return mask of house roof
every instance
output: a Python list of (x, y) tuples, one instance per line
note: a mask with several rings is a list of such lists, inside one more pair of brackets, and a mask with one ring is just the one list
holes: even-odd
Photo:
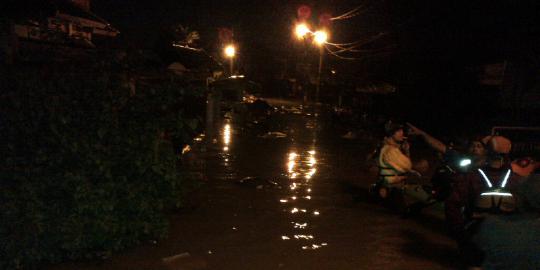
[(107, 21), (93, 13), (89, 11), (87, 11), (79, 7), (74, 3), (72, 1), (66, 0), (49, 0), (56, 8), (59, 12), (73, 16), (82, 18), (95, 21), (100, 22), (104, 24), (109, 25)]
[(106, 20), (89, 11), (84, 10), (71, 1), (67, 0), (17, 0), (19, 1), (12, 0), (7, 5), (7, 7), (2, 11), (5, 12), (6, 17), (15, 20), (39, 20), (54, 16), (58, 13), (60, 13), (93, 21), (101, 23), (115, 31)]

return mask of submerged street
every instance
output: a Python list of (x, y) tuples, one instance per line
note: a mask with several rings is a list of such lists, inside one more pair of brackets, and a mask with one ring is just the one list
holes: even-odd
[(226, 120), (219, 124), (219, 134), (213, 144), (198, 143), (185, 155), (192, 173), (201, 179), (202, 185), (192, 194), (184, 210), (173, 214), (168, 239), (155, 243), (149, 243), (99, 262), (71, 263), (60, 265), (52, 269), (355, 269), (455, 269), (459, 267), (458, 253), (454, 243), (445, 234), (441, 210), (435, 206), (417, 217), (406, 219), (369, 199), (367, 189), (375, 176), (366, 170), (365, 157), (379, 139), (367, 133), (360, 134), (354, 139), (342, 139), (343, 127), (337, 127), (324, 108), (302, 107), (298, 103), (271, 101), (271, 105), (278, 108), (266, 123), (266, 129), (262, 133)]
[(91, 270), (225, 270), (320, 269), (324, 270), (401, 269), (540, 269), (540, 39), (539, 1), (202, 1), (8, 0), (3, 12), (0, 33), (0, 139), (4, 144), (0, 166), (0, 269)]
[(0, 269), (91, 270), (134, 270), (413, 269), (540, 269), (540, 32), (537, 1), (202, 1), (8, 0), (3, 12), (0, 33), (0, 139), (4, 144), (0, 166)]

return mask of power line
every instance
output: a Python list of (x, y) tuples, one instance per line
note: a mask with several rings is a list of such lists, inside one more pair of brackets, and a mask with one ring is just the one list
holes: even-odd
[(332, 55), (338, 58), (346, 60), (358, 60), (359, 58), (350, 57), (346, 57), (339, 55), (331, 50), (326, 46), (325, 45), (325, 49)]
[(358, 40), (354, 42), (344, 43), (330, 43), (328, 42), (325, 44), (333, 46), (341, 50), (334, 52), (343, 52), (347, 51), (354, 52), (359, 52), (363, 50), (354, 50), (357, 48), (364, 45), (374, 41), (386, 34), (384, 33), (380, 33), (367, 40)]
[[(327, 46), (325, 46), (325, 49), (332, 55), (338, 58), (348, 60), (360, 60), (360, 59), (374, 56), (392, 52), (390, 51), (396, 47), (392, 45), (386, 47), (377, 49), (370, 49), (372, 50), (366, 49), (350, 50), (347, 48), (335, 51), (331, 49)], [(345, 52), (357, 52), (364, 53), (361, 58), (353, 57), (348, 57), (341, 55), (338, 54)]]
[(362, 41), (359, 40), (358, 41), (346, 43), (336, 43), (326, 42), (326, 44), (334, 46), (342, 46), (353, 45), (358, 43)]
[(348, 19), (356, 16), (360, 14), (360, 9), (365, 5), (361, 5), (361, 6), (356, 7), (353, 9), (341, 15), (331, 18), (329, 19), (332, 20), (337, 20)]
[(332, 45), (335, 46), (340, 46), (355, 45), (361, 43), (363, 43), (360, 45), (363, 45), (371, 42), (387, 34), (383, 32), (381, 32), (376, 35), (368, 39), (362, 40), (358, 40), (353, 42), (343, 43), (333, 43), (327, 42), (326, 44)]

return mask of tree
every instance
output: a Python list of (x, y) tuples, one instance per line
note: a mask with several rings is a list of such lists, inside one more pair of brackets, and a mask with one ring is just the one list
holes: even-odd
[(174, 28), (174, 32), (173, 37), (174, 37), (173, 44), (191, 47), (197, 47), (197, 41), (200, 40), (200, 36), (198, 32), (199, 31), (194, 31), (188, 27), (186, 27), (181, 24), (177, 24)]

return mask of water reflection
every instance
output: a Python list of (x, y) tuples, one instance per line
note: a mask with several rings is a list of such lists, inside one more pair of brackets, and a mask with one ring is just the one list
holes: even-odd
[(327, 243), (321, 243), (320, 245), (314, 244), (313, 244), (310, 246), (302, 246), (302, 249), (306, 250), (310, 249), (313, 250), (318, 249), (324, 246), (327, 246)]
[[(282, 236), (282, 240), (294, 240), (304, 242), (300, 247), (304, 250), (312, 250), (320, 248), (327, 245), (326, 243), (312, 243), (305, 245), (306, 241), (310, 242), (315, 241), (316, 236), (312, 234), (307, 234), (312, 226), (309, 225), (315, 217), (320, 215), (319, 210), (313, 208), (309, 209), (311, 205), (313, 180), (317, 173), (317, 167), (318, 163), (316, 154), (316, 150), (312, 148), (301, 151), (298, 149), (292, 149), (286, 154), (285, 161), (285, 167), (289, 181), (288, 197), (280, 199), (280, 203), (287, 204), (286, 211), (290, 212), (292, 228), (294, 232), (291, 237), (286, 235)], [(298, 178), (299, 174), (303, 177)]]
[(222, 140), (224, 145), (223, 149), (224, 151), (228, 151), (229, 150), (229, 146), (231, 142), (231, 127), (229, 123), (226, 123), (223, 129), (222, 136)]
[(296, 160), (297, 154), (294, 152), (290, 152), (288, 158), (288, 165), (287, 163), (288, 168), (288, 172), (292, 174), (293, 172), (294, 174), (294, 168), (296, 164)]
[(297, 239), (305, 239), (307, 240), (315, 238), (312, 236), (314, 235), (294, 235), (294, 238)]
[(189, 145), (185, 145), (181, 151), (182, 156), (183, 155), (189, 152), (190, 150), (191, 152), (191, 146)]
[(205, 135), (206, 134), (201, 134), (199, 135), (193, 139), (195, 140), (193, 141), (200, 142), (204, 139)]
[(311, 167), (312, 167), (316, 164), (316, 160), (314, 156), (311, 156), (309, 159), (309, 163), (307, 164)]
[(233, 168), (235, 157), (230, 150), (232, 146), (233, 137), (234, 131), (232, 124), (226, 119), (221, 129), (220, 130), (222, 151), (220, 155), (223, 161), (221, 163), (225, 169), (224, 178), (228, 180), (233, 180), (237, 178), (236, 172)]
[(316, 172), (316, 169), (314, 168), (310, 170), (305, 176), (305, 178), (309, 180), (310, 179), (311, 179)]

